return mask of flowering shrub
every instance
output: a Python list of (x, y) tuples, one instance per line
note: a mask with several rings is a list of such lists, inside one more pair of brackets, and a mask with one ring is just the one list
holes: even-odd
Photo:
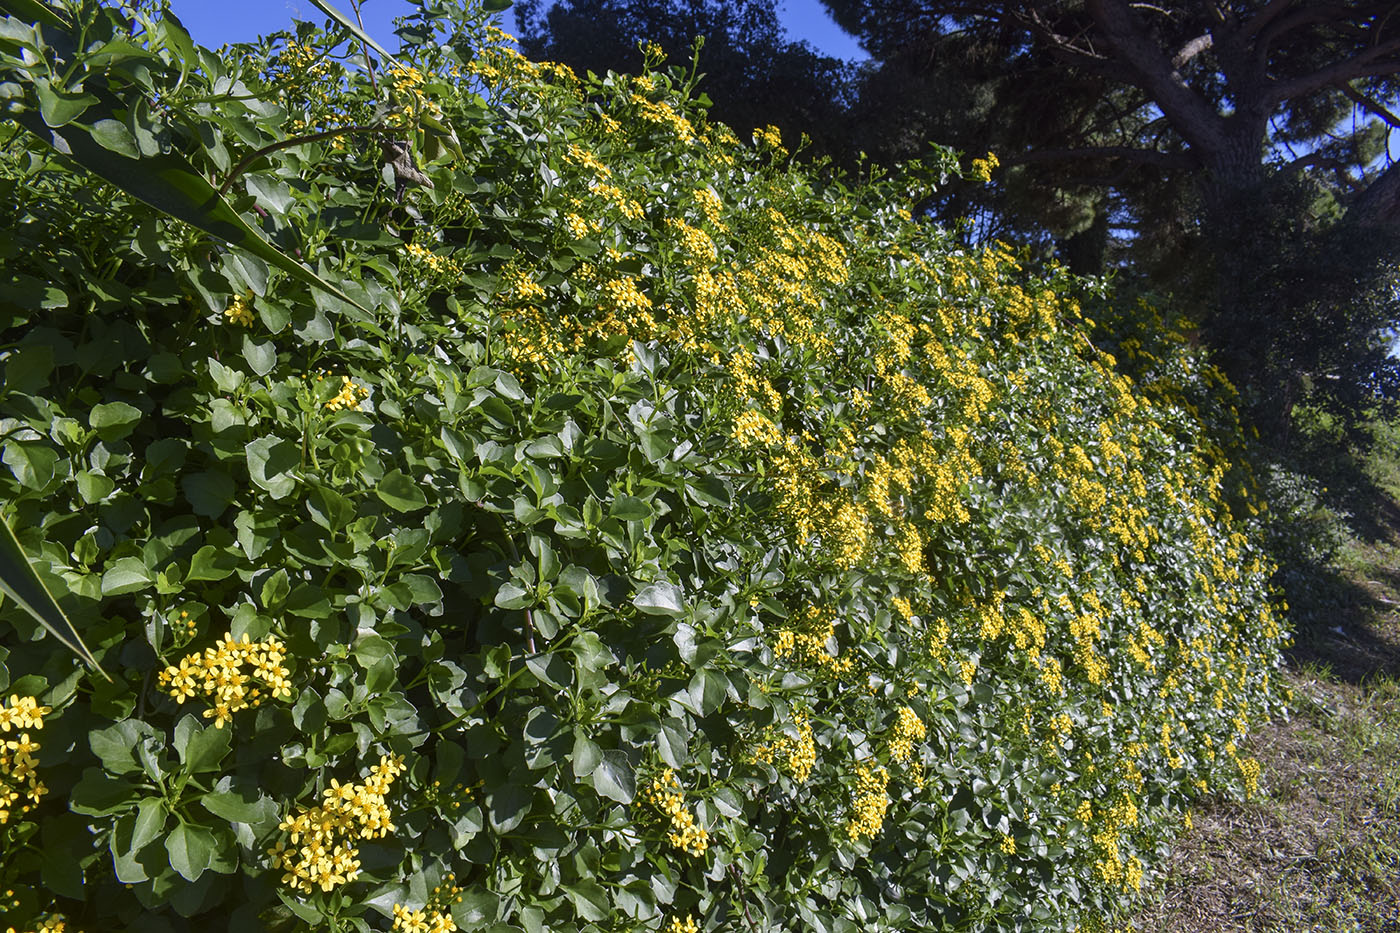
[[(0, 606), (5, 790), (26, 803), (4, 820), (5, 925), (54, 928), (579, 931), (1092, 929), (1110, 920), (1149, 875), (1192, 798), (1210, 788), (1251, 792), (1260, 776), (1239, 743), (1278, 702), (1270, 679), (1286, 636), (1257, 541), (1259, 504), (1215, 440), (1234, 431), (1224, 388), (1182, 340), (1111, 357), (1084, 308), (1114, 305), (1065, 272), (1030, 273), (1008, 247), (969, 250), (904, 209), (958, 163), (950, 152), (892, 178), (836, 182), (794, 163), (771, 127), (742, 142), (692, 99), (693, 68), (588, 78), (522, 59), (484, 17), (425, 2), (401, 30), (406, 46), (373, 83), (339, 36), (312, 27), (218, 55), (195, 49), (176, 22), (70, 2), (85, 40), (61, 49), (13, 17), (0, 40), (10, 113), (42, 112), (56, 134), (90, 131), (49, 99), (61, 74), (99, 74), (156, 102), (125, 116), (137, 155), (176, 152), (223, 186), (243, 217), (352, 302), (193, 231), (12, 127), (1, 163), (2, 492), (9, 521), (111, 679), (92, 673), (13, 605)], [(14, 731), (44, 724), (42, 750)]]

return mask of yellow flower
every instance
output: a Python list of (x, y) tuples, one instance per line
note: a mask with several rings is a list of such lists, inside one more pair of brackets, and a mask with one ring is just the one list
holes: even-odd
[(369, 395), (369, 390), (353, 382), (349, 376), (342, 376), (342, 384), (337, 394), (324, 405), (328, 411), (353, 410)]
[(990, 182), (992, 173), (1000, 164), (997, 156), (989, 151), (984, 159), (974, 159), (971, 164), (970, 177), (974, 180), (985, 182)]
[(670, 821), (670, 829), (666, 837), (671, 846), (693, 857), (700, 857), (707, 851), (709, 843), (707, 830), (697, 824), (693, 815), (684, 803), (684, 795), (673, 770), (667, 768), (660, 773), (643, 792), (636, 805), (649, 804)]
[[(323, 802), (315, 807), (303, 808), (280, 823), (279, 829), (288, 836), (268, 850), (276, 868), (283, 872), (282, 881), (293, 889), (307, 893), (318, 887), (326, 893), (355, 880), (361, 871), (356, 840), (382, 838), (394, 830), (386, 799), (394, 779), (403, 771), (402, 758), (383, 756), (364, 783), (341, 785), (336, 779), (323, 794)], [(396, 918), (395, 929), (455, 930), (455, 927), (400, 927)], [(417, 923), (411, 915), (406, 923)], [(422, 912), (426, 921), (430, 912)]]
[(253, 327), (254, 317), (250, 305), (251, 295), (246, 296), (236, 296), (229, 304), (223, 313), (229, 323), (249, 328)]
[(873, 838), (881, 831), (889, 801), (888, 792), (888, 774), (884, 768), (861, 763), (857, 768), (857, 788), (851, 816), (847, 825), (847, 832), (850, 839)]
[(281, 641), (272, 637), (252, 643), (246, 633), (240, 641), (227, 634), (213, 647), (186, 656), (176, 665), (167, 666), (158, 676), (158, 683), (180, 704), (198, 694), (208, 698), (213, 705), (203, 713), (204, 717), (215, 719), (215, 728), (221, 728), (239, 711), (260, 705), (265, 695), (275, 698), (290, 696), (290, 673), (284, 665), (285, 649)]

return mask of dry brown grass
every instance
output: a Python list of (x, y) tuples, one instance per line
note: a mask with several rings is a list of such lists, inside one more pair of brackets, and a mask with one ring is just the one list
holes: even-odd
[(1325, 612), (1312, 614), (1313, 623), (1300, 633), (1287, 678), (1297, 700), (1291, 719), (1273, 724), (1254, 738), (1251, 751), (1263, 767), (1263, 793), (1245, 804), (1216, 798), (1204, 801), (1194, 814), (1194, 827), (1177, 841), (1134, 924), (1138, 930), (1166, 933), (1336, 931), (1340, 933), (1400, 933), (1400, 667), (1400, 524), (1392, 497), (1374, 486), (1377, 508), (1368, 513), (1369, 533), (1352, 535), (1330, 575)]

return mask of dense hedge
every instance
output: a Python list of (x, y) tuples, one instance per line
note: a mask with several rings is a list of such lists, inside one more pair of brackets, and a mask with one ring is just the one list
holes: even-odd
[(366, 75), (341, 35), (311, 28), (219, 54), (194, 49), (173, 21), (114, 12), (73, 0), (84, 41), (66, 52), (9, 18), (0, 37), (4, 106), (125, 147), (119, 131), (85, 124), (74, 81), (93, 73), (149, 98), (124, 124), (142, 158), (174, 150), (220, 184), (257, 147), (319, 133), (252, 161), (228, 188), (235, 209), (354, 301), (347, 304), (100, 183), (17, 126), (0, 130), (3, 491), (5, 514), (112, 680), (92, 672), (9, 603), (0, 611), (7, 748), (0, 756), (5, 924), (97, 930), (840, 930), (1094, 929), (1139, 889), (1203, 790), (1253, 790), (1259, 768), (1238, 749), (1252, 722), (1273, 710), (1281, 631), (1249, 486), (1210, 439), (1236, 433), (1223, 389), (1187, 345), (1156, 328), (1107, 355), (1080, 306), (1113, 304), (1067, 274), (1031, 275), (1008, 248), (969, 249), (904, 209), (958, 164), (945, 152), (895, 178), (832, 182), (794, 162), (772, 130), (747, 143), (705, 119), (687, 66), (600, 79), (522, 60), (483, 17), (424, 1), (397, 64)]

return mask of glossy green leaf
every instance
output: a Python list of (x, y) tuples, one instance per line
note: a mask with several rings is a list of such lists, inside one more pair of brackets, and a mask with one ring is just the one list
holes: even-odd
[(427, 505), (427, 499), (422, 489), (409, 477), (397, 469), (386, 474), (375, 486), (375, 493), (381, 501), (400, 512), (409, 512), (419, 510)]
[(103, 574), (101, 586), (103, 595), (114, 596), (136, 592), (150, 587), (155, 582), (151, 572), (142, 559), (128, 557), (118, 559), (106, 568)]
[(277, 805), (272, 799), (266, 796), (245, 792), (230, 792), (206, 793), (200, 800), (200, 804), (212, 814), (232, 822), (253, 824), (266, 822), (276, 817), (278, 813)]
[(31, 565), (21, 546), (6, 521), (0, 520), (0, 592), (15, 603), (88, 664), (101, 671), (100, 667), (89, 651), (81, 638)]
[[(64, 127), (61, 135), (37, 113), (23, 112), (16, 117), (21, 125), (98, 177), (168, 215), (262, 259), (309, 286), (320, 289), (363, 312), (371, 314), (341, 290), (272, 245), (227, 204), (205, 177), (174, 152), (133, 158), (113, 152), (96, 141), (86, 129)], [(101, 118), (113, 118), (110, 105), (103, 103), (85, 108)]]
[(647, 585), (634, 597), (633, 603), (642, 613), (674, 617), (683, 614), (685, 609), (682, 591), (674, 584), (664, 581)]
[(169, 856), (170, 866), (182, 877), (188, 881), (194, 882), (210, 867), (215, 851), (215, 841), (212, 833), (204, 827), (182, 822), (166, 838), (166, 848)]
[(594, 787), (598, 794), (623, 804), (630, 804), (635, 796), (635, 776), (634, 771), (624, 752), (617, 750), (605, 750), (591, 773)]

